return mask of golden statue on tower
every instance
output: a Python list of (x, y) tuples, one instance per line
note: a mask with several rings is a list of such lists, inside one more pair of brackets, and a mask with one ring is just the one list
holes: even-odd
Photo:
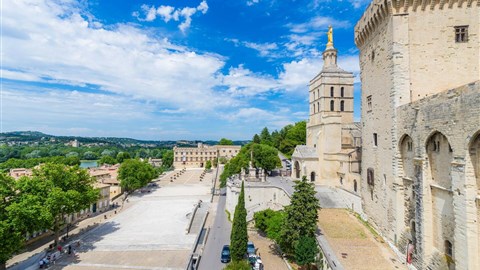
[(329, 48), (333, 48), (333, 29), (331, 25), (329, 27), (328, 33), (327, 31), (328, 42), (326, 46), (327, 50)]

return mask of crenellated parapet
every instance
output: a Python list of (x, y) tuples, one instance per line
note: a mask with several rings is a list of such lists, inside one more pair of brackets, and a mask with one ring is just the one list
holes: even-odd
[(397, 15), (408, 14), (412, 12), (421, 12), (431, 10), (442, 10), (456, 8), (471, 8), (480, 7), (480, 0), (373, 0), (367, 8), (355, 27), (355, 42), (358, 47), (361, 47), (371, 36), (382, 23), (392, 15)]

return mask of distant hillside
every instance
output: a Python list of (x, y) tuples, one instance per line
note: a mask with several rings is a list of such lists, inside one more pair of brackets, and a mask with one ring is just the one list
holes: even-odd
[[(100, 144), (98, 143), (116, 145), (137, 145), (150, 146), (172, 147), (175, 145), (190, 146), (194, 146), (198, 143), (203, 141), (190, 141), (187, 140), (171, 141), (139, 140), (130, 138), (102, 137), (91, 137), (69, 136), (61, 136), (51, 135), (36, 131), (13, 131), (11, 132), (0, 133), (0, 142), (6, 143), (11, 142), (24, 142), (26, 143), (43, 142), (67, 143), (76, 139), (82, 144)], [(218, 141), (213, 141), (209, 140), (202, 143), (210, 145), (214, 145), (218, 143)], [(248, 141), (234, 141), (234, 145), (242, 145), (248, 143)]]

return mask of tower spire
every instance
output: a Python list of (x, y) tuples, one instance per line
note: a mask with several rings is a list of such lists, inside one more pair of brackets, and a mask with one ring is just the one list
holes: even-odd
[(333, 29), (331, 25), (329, 25), (329, 29), (327, 33), (328, 41), (327, 46), (326, 44), (326, 49), (334, 48), (333, 45)]
[(324, 62), (323, 69), (328, 69), (337, 68), (337, 51), (333, 46), (333, 29), (331, 25), (330, 24), (327, 34), (328, 40), (325, 51), (323, 53), (323, 58)]

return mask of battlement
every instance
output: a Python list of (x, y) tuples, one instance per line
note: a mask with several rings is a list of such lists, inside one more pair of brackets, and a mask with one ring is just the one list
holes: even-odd
[(430, 10), (441, 10), (457, 8), (471, 8), (480, 7), (480, 0), (373, 0), (367, 8), (355, 27), (355, 42), (358, 47), (361, 47), (384, 21), (392, 15), (397, 15), (408, 14), (412, 12), (422, 12)]

